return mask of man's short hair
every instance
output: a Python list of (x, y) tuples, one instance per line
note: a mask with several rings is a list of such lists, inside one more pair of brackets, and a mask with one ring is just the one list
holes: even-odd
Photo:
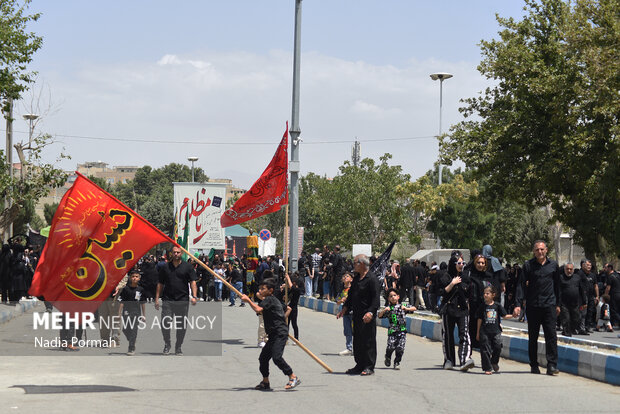
[(587, 263), (591, 263), (591, 261), (589, 259), (585, 258), (580, 261), (580, 265), (582, 268), (584, 264)]
[(267, 278), (258, 284), (259, 287), (264, 286), (268, 289), (274, 290), (276, 287), (276, 281), (272, 278)]
[(534, 242), (532, 246), (532, 249), (534, 249), (536, 245), (541, 243), (545, 245), (545, 248), (548, 248), (547, 243), (543, 240), (538, 240), (534, 241)]

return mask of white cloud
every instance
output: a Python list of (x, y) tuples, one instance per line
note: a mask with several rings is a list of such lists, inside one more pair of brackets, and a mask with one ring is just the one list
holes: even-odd
[[(284, 130), (284, 122), (291, 117), (292, 58), (289, 52), (275, 50), (263, 55), (244, 52), (226, 53), (167, 54), (151, 62), (83, 66), (71, 78), (61, 72), (46, 80), (51, 85), (55, 99), (64, 103), (56, 115), (45, 120), (42, 125), (48, 132), (71, 135), (117, 138), (169, 140), (169, 145), (85, 140), (62, 138), (73, 158), (64, 168), (75, 168), (75, 164), (98, 158), (112, 165), (150, 165), (156, 167), (172, 162), (185, 162), (189, 153), (201, 157), (197, 165), (213, 176), (236, 169), (258, 175), (267, 165)], [(438, 70), (454, 73), (454, 78), (444, 83), (443, 131), (461, 119), (458, 109), (460, 98), (469, 97), (485, 87), (486, 81), (477, 74), (474, 62), (409, 61), (406, 66), (374, 65), (360, 61), (350, 61), (314, 53), (303, 53), (301, 63), (300, 124), (304, 141), (300, 150), (302, 173), (310, 171), (333, 176), (344, 159), (350, 158), (350, 144), (313, 144), (313, 142), (352, 140), (356, 137), (362, 141), (362, 156), (376, 158), (386, 152), (394, 154), (393, 162), (415, 176), (422, 174), (431, 167), (437, 155), (437, 141), (431, 137), (437, 134), (439, 94), (439, 84), (429, 79), (429, 74)], [(197, 145), (173, 144), (180, 141), (229, 142), (273, 142), (273, 145)], [(421, 137), (415, 140), (363, 142), (368, 139), (389, 139)], [(252, 181), (238, 184), (248, 187)]]

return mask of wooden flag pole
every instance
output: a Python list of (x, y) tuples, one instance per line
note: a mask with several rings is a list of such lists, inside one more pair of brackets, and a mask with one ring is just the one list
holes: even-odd
[(333, 373), (333, 370), (321, 360), (306, 347), (293, 336), (289, 333), (289, 338), (312, 358), (330, 373)]
[[(227, 281), (215, 272), (200, 260), (196, 258), (187, 250), (183, 247), (176, 244), (181, 250), (198, 263), (205, 269), (215, 277), (221, 280), (228, 288), (236, 293), (240, 298), (243, 294)], [(295, 338), (289, 334), (289, 338), (291, 339), (303, 350), (320, 365), (328, 371), (328, 372), (333, 373), (333, 370), (322, 361), (300, 342)]]

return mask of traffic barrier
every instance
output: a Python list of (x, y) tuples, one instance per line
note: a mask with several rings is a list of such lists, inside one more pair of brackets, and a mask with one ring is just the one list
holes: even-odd
[[(620, 356), (577, 347), (570, 345), (558, 344), (558, 370), (615, 385), (620, 385)], [(406, 317), (407, 329), (409, 333), (437, 341), (441, 341), (441, 322), (408, 315)], [(503, 334), (502, 339), (503, 346), (502, 357), (529, 364), (528, 345), (528, 338)], [(314, 310), (329, 313), (334, 315), (338, 313), (341, 307), (334, 302), (319, 300), (315, 298), (302, 296), (299, 301), (300, 305)], [(538, 346), (538, 362), (541, 367), (546, 367), (545, 348), (544, 340), (540, 339)], [(388, 323), (387, 319), (377, 318), (377, 325), (388, 328)]]

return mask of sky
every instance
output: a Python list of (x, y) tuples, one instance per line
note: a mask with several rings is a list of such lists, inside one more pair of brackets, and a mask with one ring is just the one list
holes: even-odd
[[(231, 178), (235, 185), (248, 189), (269, 163), (291, 117), (295, 0), (176, 0), (109, 0), (102, 2), (75, 0), (32, 0), (30, 11), (43, 13), (29, 28), (44, 39), (29, 68), (38, 72), (38, 82), (16, 107), (15, 142), (28, 138), (28, 126), (21, 113), (41, 114), (33, 133), (50, 133), (55, 141), (44, 150), (44, 161), (54, 163), (61, 152), (72, 157), (57, 163), (62, 169), (75, 170), (79, 162), (102, 161), (112, 166), (163, 166), (172, 162), (189, 164), (187, 157), (198, 156), (196, 164), (211, 178)], [(449, 72), (455, 76), (443, 83), (443, 133), (461, 120), (459, 100), (475, 96), (492, 83), (476, 71), (481, 58), (479, 42), (499, 37), (495, 16), (522, 18), (523, 0), (373, 0), (303, 0), (301, 22), (300, 128), (302, 141), (299, 151), (301, 174), (313, 173), (333, 177), (345, 160), (350, 160), (354, 140), (360, 140), (362, 158), (393, 154), (389, 165), (399, 165), (414, 179), (431, 169), (438, 156), (439, 104), (439, 82), (430, 80), (431, 72)]]

